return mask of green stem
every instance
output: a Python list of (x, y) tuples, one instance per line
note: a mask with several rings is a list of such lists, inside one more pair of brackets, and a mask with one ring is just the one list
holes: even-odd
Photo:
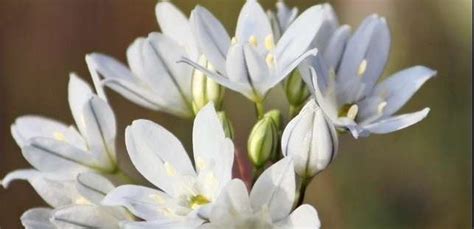
[(262, 102), (255, 102), (255, 106), (257, 115), (257, 119), (259, 120), (262, 119), (265, 113), (264, 103)]
[(296, 205), (293, 207), (296, 208), (302, 204), (304, 200), (307, 187), (309, 184), (311, 179), (305, 178), (301, 178), (299, 179), (298, 180), (298, 185), (297, 189), (298, 193), (296, 199), (297, 197)]

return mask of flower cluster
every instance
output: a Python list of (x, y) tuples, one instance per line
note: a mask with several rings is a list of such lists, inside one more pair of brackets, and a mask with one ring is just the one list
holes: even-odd
[[(234, 36), (230, 35), (216, 17), (204, 7), (196, 6), (189, 18), (171, 3), (164, 0), (156, 5), (156, 15), (161, 30), (136, 39), (126, 51), (128, 66), (105, 54), (92, 53), (85, 56), (96, 92), (75, 74), (69, 75), (68, 98), (75, 125), (69, 125), (39, 116), (24, 116), (17, 119), (11, 127), (11, 132), (23, 155), (33, 168), (17, 170), (6, 175), (1, 182), (5, 189), (13, 180), (27, 180), (50, 207), (30, 209), (21, 216), (21, 223), (28, 228), (320, 228), (320, 220), (314, 206), (303, 204), (305, 191), (311, 180), (333, 162), (338, 152), (338, 135), (349, 132), (356, 138), (396, 131), (419, 122), (427, 116), (429, 108), (410, 114), (394, 115), (436, 71), (419, 65), (398, 72), (378, 82), (388, 58), (391, 36), (385, 19), (377, 15), (368, 16), (352, 34), (349, 25), (340, 25), (330, 4), (314, 5), (298, 15), (298, 9), (287, 7), (281, 0), (276, 3), (276, 11), (266, 12), (256, 0), (247, 0), (239, 15)], [(176, 137), (160, 125), (148, 120), (135, 120), (125, 130), (126, 150), (134, 167), (149, 182), (145, 183), (124, 173), (116, 158), (116, 120), (105, 93), (107, 87), (138, 105), (184, 118), (194, 118), (191, 155)], [(223, 106), (224, 89), (236, 91), (255, 104), (257, 121), (248, 136), (247, 153), (237, 152), (233, 142), (234, 130)], [(286, 123), (280, 110), (265, 110), (268, 91), (281, 85), (288, 100), (290, 121)]]

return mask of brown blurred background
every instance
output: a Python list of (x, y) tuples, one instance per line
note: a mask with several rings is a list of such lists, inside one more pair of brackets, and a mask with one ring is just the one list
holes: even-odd
[[(306, 201), (318, 209), (324, 228), (470, 228), (471, 219), (471, 85), (471, 34), (472, 4), (471, 0), (331, 0), (341, 22), (357, 26), (364, 17), (372, 13), (377, 13), (387, 18), (393, 37), (392, 47), (386, 75), (410, 66), (421, 64), (438, 70), (438, 76), (427, 83), (402, 111), (415, 111), (427, 106), (433, 109), (426, 120), (415, 126), (389, 135), (372, 136), (366, 139), (355, 140), (348, 136), (341, 137), (340, 155), (330, 168), (313, 180)], [(66, 97), (68, 73), (74, 71), (90, 82), (84, 59), (85, 54), (95, 51), (106, 53), (125, 61), (125, 48), (137, 37), (158, 29), (154, 14), (156, 0), (0, 0), (0, 178), (13, 169), (29, 167), (10, 135), (9, 127), (16, 117), (27, 114), (39, 114), (72, 123)], [(118, 144), (123, 149), (123, 130), (133, 119), (144, 118), (153, 120), (170, 129), (190, 148), (191, 121), (182, 121), (166, 114), (148, 111), (131, 103), (110, 91), (111, 103), (118, 117), (120, 138)], [(0, 187), (0, 228), (20, 228), (19, 217), (28, 208), (46, 205), (26, 182), (14, 182), (7, 191)], [(238, 145), (245, 146), (246, 137), (254, 121), (252, 105), (240, 95), (227, 91), (225, 106), (236, 127)], [(232, 32), (243, 0), (208, 0), (198, 1), (181, 0), (173, 2), (188, 14), (196, 2), (210, 9)], [(272, 90), (268, 106), (286, 109), (287, 105), (280, 88)], [(287, 1), (301, 9), (322, 1)], [(274, 0), (261, 1), (266, 9), (274, 7)]]

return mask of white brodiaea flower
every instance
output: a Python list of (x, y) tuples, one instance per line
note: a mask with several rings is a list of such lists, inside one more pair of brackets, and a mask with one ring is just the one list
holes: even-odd
[(254, 185), (249, 195), (245, 185), (241, 180), (237, 179), (230, 181), (216, 201), (211, 211), (208, 224), (202, 225), (202, 228), (231, 228), (235, 229), (240, 228), (320, 228), (320, 222), (316, 211), (311, 205), (303, 205), (291, 212), (295, 195), (295, 176), (293, 168), (293, 163), (291, 158), (285, 158), (276, 163), (263, 172)]
[(302, 61), (307, 57), (316, 54), (316, 49), (309, 50), (310, 44), (320, 27), (324, 10), (322, 6), (315, 6), (308, 9), (291, 24), (276, 44), (275, 43), (270, 22), (260, 4), (254, 0), (248, 0), (243, 7), (239, 16), (235, 33), (235, 37), (231, 39), (222, 24), (205, 8), (198, 6), (194, 9), (191, 15), (191, 23), (197, 43), (203, 53), (214, 67), (216, 71), (211, 71), (190, 60), (182, 60), (205, 73), (214, 80), (222, 85), (240, 93), (255, 102), (261, 102), (269, 90), (277, 84), (286, 76)]
[(391, 39), (389, 30), (385, 19), (375, 15), (371, 15), (364, 20), (351, 37), (349, 26), (341, 26), (335, 31), (327, 42), (326, 48), (302, 70), (303, 77), (312, 90), (318, 103), (334, 124), (341, 129), (349, 129), (355, 137), (359, 136), (367, 136), (371, 133), (383, 134), (393, 132), (410, 126), (424, 119), (430, 111), (429, 107), (415, 113), (393, 116), (415, 93), (425, 82), (436, 74), (434, 70), (421, 66), (412, 67), (396, 73), (381, 82), (377, 82), (382, 74), (388, 58)]
[(183, 57), (198, 61), (198, 53), (188, 19), (182, 12), (169, 2), (159, 2), (156, 7), (156, 14), (162, 33), (152, 32), (145, 38), (141, 37), (136, 39), (127, 50), (127, 59), (130, 69), (112, 57), (97, 53), (93, 53), (86, 56), (86, 60), (93, 77), (99, 81), (99, 74), (104, 78), (102, 82), (98, 82), (99, 86), (103, 84), (135, 103), (150, 109), (163, 111), (181, 117), (193, 117), (191, 83), (193, 70), (190, 66), (175, 63)]
[[(97, 201), (98, 190), (103, 190), (102, 196), (113, 188), (108, 180), (98, 175), (86, 175), (90, 172), (112, 175), (117, 170), (115, 151), (116, 124), (114, 115), (108, 104), (93, 93), (87, 84), (72, 74), (69, 83), (69, 104), (78, 129), (53, 120), (37, 116), (26, 116), (18, 118), (11, 127), (13, 137), (22, 150), (23, 156), (35, 169), (22, 169), (11, 172), (2, 179), (2, 186), (6, 188), (14, 180), (27, 180), (39, 195), (53, 208), (37, 208), (31, 209), (24, 213), (21, 219), (25, 227), (45, 226), (62, 228), (69, 224), (112, 227), (111, 225), (118, 226), (118, 222), (124, 220), (130, 220), (130, 216), (120, 208), (103, 208), (96, 205), (101, 201)], [(77, 184), (80, 176), (84, 179), (83, 184), (89, 181), (99, 180), (99, 182), (93, 182), (85, 188), (80, 188)], [(95, 190), (95, 197), (91, 197), (87, 192), (87, 188)], [(108, 219), (107, 222), (100, 218)], [(77, 211), (82, 213), (76, 215)]]
[(142, 120), (134, 121), (126, 130), (126, 146), (131, 159), (138, 171), (149, 181), (163, 191), (135, 185), (125, 185), (119, 187), (107, 195), (103, 202), (104, 205), (124, 206), (137, 216), (147, 221), (152, 221), (140, 224), (152, 226), (173, 220), (181, 223), (187, 220), (197, 220), (198, 224), (203, 222), (200, 218), (207, 218), (198, 212), (203, 207), (214, 202), (223, 187), (231, 178), (234, 155), (234, 149), (232, 141), (225, 137), (224, 131), (215, 111), (212, 102), (203, 108), (196, 116), (193, 129), (193, 147), (195, 166), (194, 170), (192, 163), (179, 140), (164, 128), (150, 121)]

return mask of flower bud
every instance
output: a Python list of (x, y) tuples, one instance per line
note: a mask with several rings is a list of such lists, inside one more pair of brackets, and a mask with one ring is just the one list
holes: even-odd
[[(192, 80), (192, 95), (193, 99), (192, 103), (194, 112), (196, 113), (203, 107), (210, 102), (214, 103), (217, 110), (221, 109), (224, 92), (224, 88), (220, 85), (205, 75), (201, 71), (194, 69)], [(203, 54), (199, 59), (199, 65), (206, 66), (209, 70), (214, 71), (214, 67), (209, 63)]]
[(262, 119), (257, 122), (253, 128), (248, 139), (247, 148), (250, 160), (256, 168), (262, 168), (266, 162), (270, 159), (270, 157), (276, 153), (278, 145), (278, 131), (277, 126), (271, 115), (265, 115)]
[(233, 126), (230, 120), (225, 113), (226, 112), (220, 111), (218, 112), (217, 113), (218, 117), (220, 120), (222, 124), (225, 134), (226, 137), (233, 139), (234, 137), (234, 131)]
[(311, 178), (327, 167), (337, 154), (338, 142), (337, 134), (335, 128), (322, 111), (316, 104), (314, 100), (310, 100), (303, 108), (301, 112), (293, 119), (289, 122), (282, 135), (282, 152), (285, 157), (289, 156), (293, 157), (295, 169), (295, 171), (301, 178)]
[(296, 69), (291, 73), (285, 81), (284, 84), (284, 90), (288, 100), (289, 104), (293, 106), (294, 107), (299, 108), (304, 104), (308, 97), (309, 97), (310, 93), (300, 74), (298, 70)]
[(282, 116), (280, 111), (275, 109), (266, 113), (264, 116), (267, 117), (271, 118), (274, 122), (279, 131), (283, 124), (282, 121)]

